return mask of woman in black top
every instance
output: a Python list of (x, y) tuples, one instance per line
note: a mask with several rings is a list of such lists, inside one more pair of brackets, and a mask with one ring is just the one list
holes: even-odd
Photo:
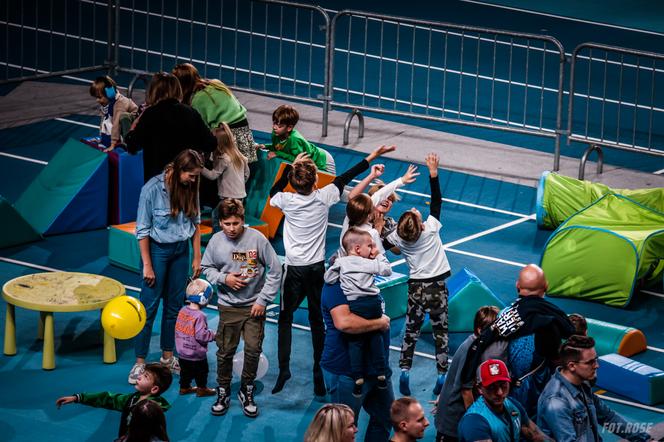
[(178, 80), (174, 75), (161, 72), (153, 76), (148, 89), (146, 100), (149, 107), (141, 114), (134, 127), (126, 136), (127, 149), (131, 153), (135, 153), (142, 149), (143, 153), (144, 182), (161, 173), (166, 165), (172, 161), (178, 153), (188, 148), (207, 153), (212, 152), (216, 149), (216, 139), (206, 125), (197, 111), (181, 103), (182, 91)]

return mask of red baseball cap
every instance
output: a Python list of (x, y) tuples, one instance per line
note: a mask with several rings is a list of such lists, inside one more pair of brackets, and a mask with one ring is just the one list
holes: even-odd
[(490, 359), (480, 364), (480, 379), (482, 386), (487, 387), (498, 381), (503, 381), (512, 382), (506, 365), (503, 361), (496, 359)]

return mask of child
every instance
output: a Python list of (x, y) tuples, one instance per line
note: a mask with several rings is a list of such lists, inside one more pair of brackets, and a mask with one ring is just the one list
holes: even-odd
[(170, 440), (167, 433), (167, 428), (165, 416), (161, 407), (155, 402), (148, 399), (144, 399), (137, 403), (134, 409), (131, 421), (129, 422), (127, 434), (126, 436), (116, 440), (115, 442), (167, 442)]
[[(229, 198), (243, 200), (246, 196), (245, 184), (249, 177), (249, 168), (247, 159), (239, 150), (237, 146), (233, 135), (228, 125), (222, 122), (214, 131), (217, 141), (217, 149), (211, 156), (213, 160), (213, 169), (203, 169), (202, 173), (204, 177), (210, 180), (217, 180), (218, 194), (220, 201)], [(215, 207), (212, 213), (212, 223), (215, 233), (219, 231), (219, 222), (218, 213)]]
[[(326, 390), (320, 363), (324, 341), (324, 327), (320, 303), (325, 271), (325, 236), (327, 231), (329, 208), (339, 200), (345, 186), (356, 176), (369, 168), (369, 162), (386, 153), (393, 151), (395, 147), (380, 146), (359, 163), (343, 174), (336, 177), (332, 183), (320, 189), (315, 189), (318, 177), (316, 163), (304, 153), (299, 154), (291, 166), (289, 165), (271, 191), (270, 205), (279, 208), (285, 215), (283, 231), (285, 254), (285, 273), (278, 325), (278, 337), (279, 375), (272, 391), (273, 394), (282, 390), (285, 383), (292, 376), (289, 369), (293, 314), (306, 296), (308, 300), (308, 308), (312, 339), (314, 364), (313, 368), (314, 380), (314, 393), (318, 396), (325, 396)], [(296, 193), (282, 192), (288, 183), (295, 189)]]
[[(216, 334), (208, 328), (206, 315), (201, 309), (208, 304), (210, 291), (205, 289), (210, 286), (203, 280), (195, 279), (186, 287), (186, 304), (179, 312), (175, 327), (175, 344), (179, 357), (180, 369), (180, 388), (179, 393), (183, 395), (195, 392), (198, 397), (211, 396), (215, 394), (215, 390), (207, 387), (207, 378), (209, 371), (207, 356), (207, 344), (213, 340)], [(197, 387), (191, 387), (191, 379), (195, 379)]]
[(232, 376), (233, 360), (241, 335), (244, 340), (244, 364), (238, 396), (245, 415), (252, 418), (258, 416), (258, 408), (253, 400), (255, 379), (263, 343), (266, 305), (272, 301), (278, 292), (281, 281), (281, 265), (276, 253), (266, 238), (256, 230), (244, 227), (244, 209), (241, 202), (235, 199), (225, 199), (219, 205), (219, 212), (221, 231), (213, 236), (206, 248), (202, 263), (203, 270), (207, 280), (218, 287), (218, 304), (220, 317), (216, 340), (218, 348), (217, 357), (217, 371), (218, 377), (217, 398), (211, 409), (212, 415), (221, 416), (227, 412), (230, 404), (230, 387)]
[(122, 412), (118, 436), (123, 438), (127, 433), (134, 408), (141, 400), (149, 399), (155, 402), (165, 411), (170, 408), (170, 404), (161, 395), (171, 386), (172, 378), (170, 370), (161, 364), (154, 363), (146, 365), (135, 386), (136, 392), (123, 394), (105, 392), (95, 393), (80, 393), (75, 395), (62, 397), (56, 400), (57, 407), (71, 403), (79, 403), (99, 408), (105, 408)]
[(324, 171), (332, 175), (336, 175), (335, 162), (330, 153), (325, 150), (314, 145), (308, 141), (294, 128), (299, 120), (299, 115), (297, 111), (293, 106), (287, 105), (281, 105), (272, 114), (273, 127), (271, 144), (258, 146), (269, 150), (267, 158), (271, 159), (277, 156), (292, 163), (300, 153), (306, 153), (314, 162), (319, 170)]
[[(436, 441), (458, 440), (457, 426), (467, 409), (474, 401), (473, 392), (474, 382), (463, 383), (461, 374), (470, 346), (478, 338), (483, 330), (494, 322), (500, 312), (496, 306), (484, 306), (479, 308), (474, 317), (473, 329), (474, 333), (467, 337), (459, 347), (452, 358), (452, 362), (445, 380), (444, 385), (436, 402), (435, 414), (435, 426), (437, 430)], [(492, 359), (484, 355), (483, 359)]]
[[(383, 241), (378, 230), (375, 229), (372, 224), (375, 220), (376, 208), (383, 200), (388, 198), (397, 189), (407, 184), (413, 183), (420, 174), (416, 172), (417, 168), (411, 164), (404, 175), (385, 186), (371, 196), (363, 193), (367, 185), (375, 178), (381, 176), (384, 169), (383, 165), (372, 166), (372, 172), (356, 186), (353, 189), (349, 194), (349, 199), (346, 209), (346, 216), (343, 223), (340, 241), (348, 228), (354, 226), (369, 232), (375, 242), (379, 254), (384, 254), (385, 250), (383, 246)], [(338, 252), (338, 256), (345, 256), (346, 252), (342, 244)], [(374, 170), (380, 166), (383, 168)]]
[(114, 149), (118, 144), (122, 143), (124, 135), (130, 130), (127, 126), (122, 131), (121, 118), (125, 121), (130, 122), (136, 115), (138, 111), (138, 106), (130, 99), (119, 93), (117, 86), (113, 79), (108, 76), (100, 76), (95, 79), (90, 86), (89, 91), (90, 95), (95, 98), (100, 107), (101, 118), (100, 129), (100, 142), (106, 149), (103, 151), (109, 151)]
[[(325, 283), (334, 284), (339, 280), (344, 294), (348, 298), (350, 311), (366, 319), (377, 319), (383, 316), (383, 301), (378, 288), (375, 284), (375, 275), (388, 276), (392, 274), (391, 266), (383, 254), (380, 254), (371, 236), (368, 232), (352, 226), (344, 235), (342, 242), (347, 255), (337, 258), (334, 263), (325, 274)], [(344, 335), (348, 343), (348, 353), (355, 383), (353, 395), (361, 398), (365, 371), (376, 373), (378, 381), (377, 388), (387, 388), (386, 377), (387, 366), (384, 353), (385, 349), (381, 332)], [(365, 360), (369, 365), (365, 370)]]
[(405, 330), (399, 364), (402, 370), (400, 381), (400, 391), (403, 395), (410, 396), (409, 373), (415, 348), (426, 312), (428, 311), (435, 341), (438, 376), (433, 394), (438, 394), (443, 385), (448, 366), (448, 337), (447, 298), (448, 292), (445, 280), (451, 274), (449, 265), (439, 233), (442, 226), (440, 222), (441, 194), (438, 179), (438, 170), (439, 160), (436, 154), (430, 154), (425, 157), (430, 176), (431, 196), (430, 215), (424, 223), (419, 211), (414, 208), (402, 215), (399, 220), (397, 230), (388, 236), (387, 241), (389, 245), (399, 247), (410, 269), (410, 278), (408, 282), (408, 301)]

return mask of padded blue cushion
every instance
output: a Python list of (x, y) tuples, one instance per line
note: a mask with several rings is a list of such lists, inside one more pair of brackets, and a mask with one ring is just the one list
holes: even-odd
[(645, 404), (653, 405), (664, 401), (664, 372), (658, 369), (633, 360), (615, 353), (600, 356), (600, 366), (597, 373), (597, 386), (612, 392), (617, 393)]

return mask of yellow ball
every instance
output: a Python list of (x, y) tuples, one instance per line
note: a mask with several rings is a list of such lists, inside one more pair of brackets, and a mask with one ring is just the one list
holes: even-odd
[(139, 300), (130, 296), (120, 296), (111, 300), (104, 308), (102, 312), (101, 319), (102, 325), (105, 331), (115, 339), (129, 339), (139, 334), (145, 325), (146, 321), (146, 313), (145, 308)]

